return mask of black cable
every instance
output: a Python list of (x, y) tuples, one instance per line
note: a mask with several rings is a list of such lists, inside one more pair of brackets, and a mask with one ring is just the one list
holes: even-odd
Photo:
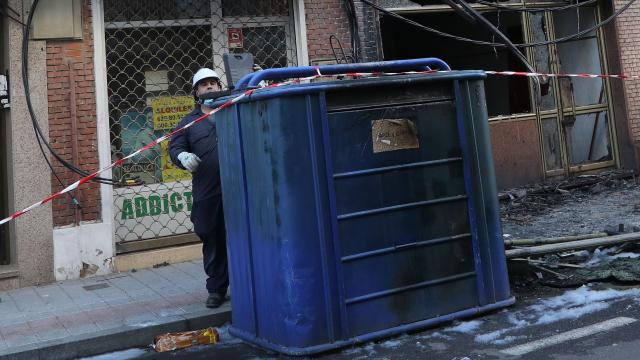
[[(49, 159), (45, 156), (45, 152), (43, 147), (42, 145), (42, 141), (39, 136), (36, 136), (37, 142), (44, 159), (48, 166), (51, 170), (55, 178), (56, 178), (62, 189), (66, 188), (66, 187), (58, 175), (55, 171)], [(74, 205), (78, 208), (82, 208), (82, 207), (76, 197), (74, 196), (69, 192), (67, 192), (67, 193), (71, 200)]]
[[(38, 143), (39, 148), (48, 166), (59, 183), (62, 189), (66, 188), (66, 187), (56, 172), (48, 158), (42, 146), (42, 142), (37, 133), (36, 135), (36, 139)], [(78, 208), (82, 208), (80, 204), (76, 197), (69, 192), (67, 194), (70, 198), (72, 203)], [(23, 27), (23, 31), (29, 29), (26, 25)], [(27, 96), (27, 99), (30, 100), (27, 95), (26, 86), (25, 87), (25, 96)], [(23, 81), (24, 79), (24, 60), (23, 62)], [(39, 0), (35, 0), (34, 3), (34, 9), (36, 4)], [(23, 48), (24, 46), (24, 40), (29, 38), (25, 37), (23, 40)], [(27, 44), (29, 43), (27, 39)]]
[(21, 21), (6, 13), (2, 11), (0, 11), (0, 15), (1, 15), (5, 16), (14, 21), (23, 26), (28, 26)]
[(478, 12), (470, 5), (464, 0), (452, 0), (453, 3), (457, 5), (470, 16), (475, 19), (488, 30), (499, 38), (503, 43), (522, 63), (531, 73), (536, 72), (532, 65), (529, 63), (524, 54), (519, 50), (516, 47), (507, 36), (503, 33), (494, 25), (487, 19)]
[[(440, 36), (449, 38), (463, 42), (479, 45), (497, 47), (506, 47), (506, 44), (489, 42), (467, 38), (443, 32), (418, 23), (377, 5), (368, 0), (360, 0), (364, 3), (372, 7), (385, 14), (400, 20), (413, 26)], [(601, 22), (596, 24), (592, 27), (574, 34), (557, 39), (532, 43), (513, 44), (517, 47), (534, 47), (566, 42), (574, 40), (582, 40), (581, 36), (597, 29), (607, 24), (612, 21), (634, 3), (638, 0), (630, 0), (629, 2), (619, 9), (606, 19)]]
[[(27, 20), (27, 25), (24, 29), (22, 66), (23, 70), (23, 81), (25, 89), (25, 96), (28, 108), (37, 137), (39, 136), (50, 152), (63, 166), (82, 176), (87, 176), (90, 174), (78, 168), (60, 157), (46, 140), (42, 130), (36, 120), (36, 118), (31, 101), (28, 74), (28, 63), (26, 59), (28, 58), (28, 41), (30, 33), (30, 27), (37, 4), (39, 0), (34, 0), (30, 13)], [(90, 181), (94, 181), (110, 185), (116, 185), (120, 183), (114, 180), (100, 177), (96, 177)], [(47, 158), (45, 154), (43, 152), (43, 157)]]
[(360, 45), (359, 28), (357, 16), (355, 8), (354, 0), (344, 0), (344, 4), (349, 20), (351, 39), (351, 47), (352, 57), (356, 63), (360, 58)]
[(15, 14), (15, 16), (20, 17), (21, 17), (21, 14), (14, 9), (10, 6), (8, 5), (8, 1), (4, 1), (4, 4), (5, 8), (6, 8)]
[(531, 12), (554, 11), (559, 11), (585, 6), (596, 3), (599, 0), (587, 0), (583, 2), (578, 2), (574, 4), (564, 5), (566, 6), (550, 7), (546, 8), (542, 7), (539, 8), (535, 7), (529, 7), (525, 8), (508, 6), (482, 0), (475, 0), (476, 3), (491, 7), (508, 11), (521, 12)]
[[(90, 174), (69, 163), (60, 157), (46, 140), (42, 130), (36, 120), (36, 117), (31, 100), (28, 75), (28, 47), (30, 32), (30, 28), (35, 10), (39, 1), (40, 0), (34, 0), (28, 17), (26, 25), (23, 29), (22, 54), (22, 76), (27, 106), (36, 135), (48, 149), (53, 156), (64, 166), (76, 173), (82, 176), (87, 176)], [(96, 177), (91, 180), (110, 185), (115, 185), (120, 183), (112, 179), (108, 179), (99, 177)], [(55, 175), (55, 172), (47, 157), (45, 152), (42, 154)], [(61, 186), (65, 187), (61, 182)]]
[(576, 39), (609, 23), (619, 16), (623, 12), (638, 0), (630, 0), (629, 2), (616, 11), (610, 16), (606, 19), (596, 24), (590, 28), (584, 30), (574, 34), (556, 39), (552, 41), (545, 41), (533, 43), (520, 44), (516, 44), (516, 46), (523, 47), (530, 47), (541, 46), (550, 44), (555, 43), (560, 43), (570, 41)]
[(12, 20), (18, 23), (24, 27), (25, 26), (27, 25), (23, 23), (23, 22), (9, 14), (5, 12), (4, 11), (1, 7), (0, 10), (0, 15), (6, 16), (7, 17)]
[(400, 20), (411, 25), (440, 36), (449, 38), (460, 41), (474, 44), (479, 45), (504, 47), (506, 45), (499, 43), (495, 43), (478, 40), (471, 39), (447, 33), (443, 32), (427, 26), (421, 24), (397, 14), (375, 4), (368, 0), (360, 0), (364, 3), (385, 14)]
[[(509, 51), (514, 54), (527, 69), (531, 73), (537, 72), (529, 62), (525, 55), (514, 45), (508, 37), (487, 19), (464, 0), (450, 0), (455, 4), (459, 6), (461, 10), (467, 13), (471, 17), (475, 19), (488, 30), (502, 40), (502, 41)], [(536, 77), (533, 77), (533, 81), (535, 86), (536, 99), (539, 99), (540, 80)]]

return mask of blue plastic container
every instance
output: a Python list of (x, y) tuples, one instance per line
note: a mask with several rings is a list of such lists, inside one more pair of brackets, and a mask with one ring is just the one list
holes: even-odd
[[(484, 72), (466, 71), (424, 75), (397, 75), (366, 79), (311, 83), (261, 90), (216, 115), (232, 294), (232, 334), (254, 344), (291, 355), (311, 354), (421, 328), (512, 304), (505, 261), (483, 86)], [(434, 58), (408, 61), (350, 65), (349, 71), (396, 71), (447, 66)], [(238, 84), (253, 86), (261, 80), (314, 74), (313, 67), (252, 73)], [(335, 66), (320, 72), (341, 72)]]

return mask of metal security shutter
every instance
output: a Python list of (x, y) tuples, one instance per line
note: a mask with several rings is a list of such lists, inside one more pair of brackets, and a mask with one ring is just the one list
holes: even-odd
[[(225, 83), (223, 54), (227, 52), (251, 52), (256, 63), (264, 68), (292, 66), (297, 64), (292, 3), (288, 0), (255, 1), (239, 0), (166, 0), (156, 1), (104, 0), (106, 56), (112, 161), (116, 161), (171, 130), (183, 115), (192, 109), (191, 78), (200, 67), (210, 67), (217, 71)], [(166, 143), (133, 158), (114, 169), (113, 176), (130, 184), (114, 190), (116, 241), (121, 244), (133, 241), (185, 234), (192, 231), (193, 226), (189, 220), (191, 205), (191, 175), (174, 167), (168, 157)], [(167, 245), (166, 241), (157, 241), (158, 246)]]

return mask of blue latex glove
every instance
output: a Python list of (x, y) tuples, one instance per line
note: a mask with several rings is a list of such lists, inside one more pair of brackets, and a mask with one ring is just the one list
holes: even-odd
[(181, 152), (177, 157), (180, 162), (182, 163), (183, 167), (192, 173), (196, 171), (201, 160), (198, 156), (192, 153), (185, 152)]

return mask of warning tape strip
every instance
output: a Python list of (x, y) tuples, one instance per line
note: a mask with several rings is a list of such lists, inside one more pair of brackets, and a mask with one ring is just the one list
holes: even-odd
[(586, 78), (611, 78), (625, 80), (636, 80), (640, 79), (640, 75), (607, 74), (590, 74), (586, 73), (570, 74), (565, 74), (561, 73), (557, 74), (541, 73), (517, 72), (513, 71), (486, 71), (484, 72), (490, 75), (507, 76), (514, 76), (537, 77), (563, 77)]
[[(259, 89), (250, 89), (236, 97), (214, 109), (210, 112), (194, 120), (183, 127), (174, 130), (158, 138), (132, 153), (101, 169), (85, 177), (78, 180), (65, 188), (30, 206), (20, 211), (16, 212), (7, 218), (0, 220), (0, 226), (21, 216), (30, 211), (51, 201), (56, 198), (77, 188), (81, 185), (91, 180), (100, 174), (113, 168), (121, 164), (127, 160), (151, 148), (185, 130), (197, 123), (210, 116), (250, 95), (255, 91)], [(320, 77), (317, 75), (306, 78), (296, 79), (266, 86), (261, 89), (271, 88), (313, 79)]]
[[(325, 75), (320, 73), (319, 68), (315, 67), (317, 74), (312, 76), (272, 84), (259, 89), (250, 89), (236, 97), (180, 128), (174, 130), (158, 138), (134, 152), (99, 170), (73, 183), (65, 188), (26, 208), (13, 214), (5, 219), (0, 220), (0, 226), (21, 216), (30, 211), (51, 201), (56, 198), (77, 188), (81, 185), (95, 178), (100, 174), (113, 168), (121, 164), (127, 160), (169, 139), (179, 133), (184, 131), (195, 124), (227, 107), (232, 105), (258, 91), (311, 80), (319, 78), (331, 77), (348, 76), (356, 78), (363, 77), (389, 75), (424, 74), (447, 73), (452, 71), (440, 70), (434, 70), (399, 72), (394, 73), (388, 72), (350, 72), (342, 74)], [(624, 80), (636, 80), (640, 79), (640, 75), (627, 75), (589, 74), (585, 73), (575, 74), (558, 74), (538, 73), (507, 71), (484, 71), (487, 75), (508, 76), (541, 77), (565, 77), (588, 78), (612, 78)]]

